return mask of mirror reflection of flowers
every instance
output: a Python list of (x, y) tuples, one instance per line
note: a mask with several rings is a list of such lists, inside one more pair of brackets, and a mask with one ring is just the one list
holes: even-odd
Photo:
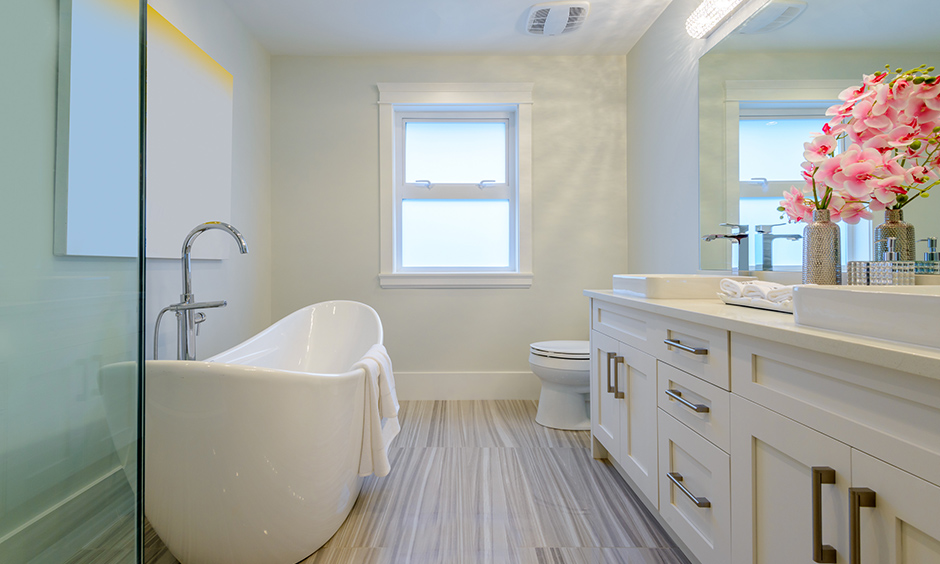
[[(838, 98), (844, 102), (828, 108), (826, 116), (832, 116), (819, 135), (804, 145), (803, 179), (807, 182), (801, 191), (794, 187), (785, 193), (778, 210), (787, 214), (792, 221), (812, 221), (812, 209), (830, 209), (831, 220), (852, 223), (871, 218), (873, 211), (902, 208), (920, 197), (927, 198), (931, 189), (940, 183), (940, 78), (930, 75), (935, 68), (922, 65), (911, 70), (896, 69), (892, 80), (888, 70), (863, 77), (863, 84), (844, 90)], [(836, 155), (837, 143), (844, 138), (847, 149)]]

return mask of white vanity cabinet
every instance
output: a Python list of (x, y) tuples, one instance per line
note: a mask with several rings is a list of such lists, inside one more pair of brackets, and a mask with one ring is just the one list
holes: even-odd
[(607, 452), (595, 452), (596, 457), (606, 455), (620, 466), (652, 508), (656, 508), (675, 533), (692, 549), (703, 564), (727, 564), (730, 553), (730, 466), (727, 452), (728, 434), (729, 337), (726, 331), (595, 300), (592, 309), (592, 427), (594, 438)]
[[(744, 335), (732, 334), (732, 535), (734, 539), (733, 563), (845, 562), (853, 564), (940, 563), (940, 464), (940, 378), (918, 375)], [(821, 553), (820, 544), (832, 546), (828, 554)], [(814, 495), (820, 500), (821, 511), (815, 509)]]
[[(787, 315), (722, 305), (719, 300), (647, 300), (589, 291), (592, 302), (592, 429), (596, 443), (595, 456), (612, 458), (694, 562), (705, 564), (791, 564), (825, 562), (860, 564), (940, 564), (940, 351), (799, 327)], [(655, 438), (654, 465), (649, 462), (649, 447), (636, 451), (640, 428)], [(633, 380), (626, 375), (635, 370), (645, 377)], [(634, 393), (629, 401), (616, 395)], [(655, 391), (649, 392), (651, 372)]]
[(592, 428), (595, 437), (607, 450), (609, 456), (618, 462), (626, 473), (648, 499), (655, 499), (657, 494), (656, 395), (656, 360), (649, 355), (599, 332), (592, 331)]

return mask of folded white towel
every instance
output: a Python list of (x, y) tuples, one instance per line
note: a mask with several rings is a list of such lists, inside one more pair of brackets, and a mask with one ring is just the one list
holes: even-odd
[(742, 292), (742, 297), (768, 299), (767, 294), (769, 291), (778, 289), (783, 287), (783, 285), (765, 281), (756, 280), (754, 281), (750, 281), (744, 285)]
[(719, 286), (720, 290), (727, 295), (733, 297), (741, 297), (744, 284), (735, 280), (727, 278), (720, 279)]
[(400, 424), (397, 418), (399, 408), (390, 358), (382, 345), (374, 345), (353, 367), (363, 369), (365, 373), (365, 395), (363, 430), (359, 471), (360, 477), (374, 474), (379, 477), (387, 475), (391, 469), (387, 453), (389, 444), (400, 431)]
[(781, 286), (781, 287), (768, 290), (766, 293), (766, 299), (774, 303), (783, 303), (792, 299), (793, 286)]

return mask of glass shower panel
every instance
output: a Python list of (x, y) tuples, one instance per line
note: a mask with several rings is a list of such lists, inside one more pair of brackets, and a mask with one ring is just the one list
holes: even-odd
[[(130, 258), (56, 256), (54, 252), (55, 180), (66, 160), (57, 142), (68, 123), (68, 98), (62, 81), (68, 79), (68, 36), (60, 23), (68, 23), (67, 10), (75, 0), (5, 0), (0, 3), (0, 70), (5, 85), (0, 90), (0, 255), (0, 563), (139, 563), (141, 506), (138, 488), (139, 402), (142, 280), (139, 250)], [(120, 188), (135, 205), (127, 219), (134, 224), (130, 248), (139, 249), (142, 236), (140, 218), (141, 187), (135, 177)], [(136, 0), (106, 0), (128, 25), (140, 30), (140, 3)], [(139, 143), (138, 123), (127, 123), (126, 115), (120, 118), (123, 131), (132, 130), (131, 143)], [(114, 167), (139, 167), (137, 149), (118, 163)], [(105, 129), (112, 117), (105, 112), (94, 118)], [(131, 96), (139, 97), (139, 81), (130, 87)]]

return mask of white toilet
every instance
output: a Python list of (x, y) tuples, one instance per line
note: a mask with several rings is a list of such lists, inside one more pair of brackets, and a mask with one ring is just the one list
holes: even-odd
[(530, 344), (529, 362), (532, 370), (541, 380), (541, 391), (536, 418), (536, 422), (546, 427), (567, 430), (590, 430), (589, 388), (590, 368), (590, 341), (544, 341)]

